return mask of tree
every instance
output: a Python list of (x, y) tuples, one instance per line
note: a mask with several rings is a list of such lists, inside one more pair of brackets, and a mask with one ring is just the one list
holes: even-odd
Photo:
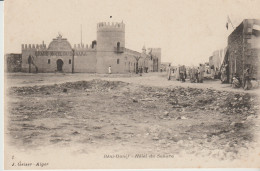
[(138, 61), (140, 60), (141, 56), (134, 56), (134, 57), (136, 60), (136, 74), (138, 74)]

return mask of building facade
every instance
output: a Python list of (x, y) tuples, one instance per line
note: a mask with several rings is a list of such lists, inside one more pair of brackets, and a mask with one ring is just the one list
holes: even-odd
[(64, 38), (60, 35), (52, 40), (48, 47), (43, 43), (38, 45), (30, 44), (29, 45), (25, 44), (22, 45), (22, 72), (62, 72), (69, 73), (73, 72), (92, 73), (108, 73), (108, 68), (111, 67), (112, 73), (124, 73), (135, 72), (141, 68), (145, 69), (150, 72), (158, 72), (161, 60), (161, 48), (149, 48), (147, 54), (145, 46), (143, 47), (142, 52), (138, 52), (125, 47), (125, 25), (123, 22), (111, 23), (102, 22), (97, 24), (97, 40), (92, 42), (90, 46), (82, 44), (75, 45), (72, 47), (68, 40)]
[(150, 57), (151, 55), (152, 59), (152, 60), (150, 68), (152, 68), (153, 73), (154, 72), (158, 72), (160, 70), (161, 60), (161, 48), (148, 48), (149, 54)]
[(226, 52), (224, 61), (222, 66), (226, 66), (227, 70), (227, 74), (228, 80), (231, 84), (232, 77), (236, 74), (238, 75), (241, 80), (243, 80), (244, 76), (245, 69), (249, 69), (250, 77), (253, 79), (259, 80), (260, 79), (260, 75), (259, 71), (260, 67), (260, 57), (259, 59), (260, 53), (260, 20), (254, 19), (246, 19), (229, 35), (228, 39), (228, 43), (227, 52)]
[(96, 54), (95, 47), (90, 47), (82, 45), (75, 46), (75, 44), (73, 49), (71, 45), (66, 39), (59, 35), (58, 37), (52, 40), (48, 47), (44, 43), (39, 45), (22, 45), (22, 71), (25, 72), (74, 72), (90, 72), (95, 72)]

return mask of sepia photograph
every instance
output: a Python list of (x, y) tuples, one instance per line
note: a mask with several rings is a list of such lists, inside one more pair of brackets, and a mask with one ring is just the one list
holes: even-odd
[(260, 168), (260, 122), (259, 118), (260, 72), (260, 0), (254, 0), (84, 0), (4, 0), (4, 7), (4, 91), (4, 170), (93, 169), (162, 169), (185, 168)]

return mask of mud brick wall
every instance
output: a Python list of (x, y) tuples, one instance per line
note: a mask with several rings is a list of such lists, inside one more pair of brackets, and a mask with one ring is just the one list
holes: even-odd
[(246, 48), (245, 55), (245, 68), (249, 68), (250, 71), (250, 75), (252, 79), (256, 79), (258, 80), (260, 79), (259, 75), (260, 77), (259, 71), (260, 67), (259, 66), (259, 59), (258, 54), (260, 53), (260, 49), (252, 48)]
[(96, 50), (91, 50), (93, 51), (85, 51), (86, 53), (87, 54), (83, 56), (79, 56), (75, 55), (74, 62), (74, 72), (83, 73), (95, 73), (96, 69)]
[(8, 72), (21, 72), (22, 59), (22, 55), (20, 54), (6, 54), (5, 59), (5, 71)]
[(257, 20), (250, 19), (246, 19), (232, 32), (228, 38), (228, 44), (229, 54), (228, 59), (230, 75), (230, 80), (228, 81), (231, 81), (232, 77), (236, 72), (242, 80), (244, 71), (247, 68), (249, 68), (250, 76), (251, 78), (256, 79), (260, 79), (259, 74), (259, 54), (260, 48), (256, 47), (255, 44), (255, 40), (259, 38), (258, 36), (253, 34), (252, 30), (254, 24), (259, 23), (259, 21)]
[(244, 23), (245, 26), (244, 31), (244, 59), (245, 57), (244, 64), (244, 68), (249, 68), (250, 70), (250, 74), (251, 78), (255, 79), (259, 79), (259, 52), (260, 48), (258, 43), (256, 40), (260, 38), (259, 35), (255, 34), (254, 33), (253, 29), (254, 25), (259, 25), (260, 20), (245, 20)]
[(228, 38), (228, 44), (229, 54), (228, 58), (229, 70), (229, 80), (231, 83), (232, 76), (236, 73), (238, 74), (241, 79), (243, 75), (243, 32), (244, 26), (242, 22), (231, 34)]

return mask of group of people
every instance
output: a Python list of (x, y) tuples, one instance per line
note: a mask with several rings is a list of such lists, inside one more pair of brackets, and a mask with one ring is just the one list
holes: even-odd
[[(167, 79), (171, 81), (171, 77), (172, 73), (175, 73), (176, 77), (176, 79), (184, 83), (187, 78), (187, 74), (190, 78), (190, 82), (193, 83), (203, 83), (204, 75), (205, 70), (202, 64), (197, 68), (193, 67), (188, 69), (188, 75), (186, 69), (185, 65), (179, 66), (174, 70), (171, 67), (170, 63), (166, 70), (167, 72)], [(243, 76), (243, 83), (242, 81), (238, 75), (239, 74), (235, 74), (232, 79), (232, 87), (234, 88), (238, 88), (242, 87), (246, 90), (248, 90), (252, 88), (252, 85), (249, 72), (249, 68), (247, 68), (244, 73)], [(225, 65), (221, 70), (221, 78), (220, 78), (222, 83), (228, 82), (227, 72), (227, 68)], [(137, 72), (138, 73), (142, 76), (142, 73), (147, 71), (140, 67)], [(111, 66), (109, 66), (108, 71), (109, 74), (113, 73), (112, 72)]]
[(193, 67), (188, 69), (188, 72), (184, 65), (180, 66), (179, 66), (175, 69), (171, 69), (171, 66), (170, 63), (167, 69), (167, 79), (170, 80), (171, 78), (171, 73), (175, 73), (176, 79), (177, 80), (182, 81), (180, 82), (185, 82), (188, 76), (190, 77), (190, 82), (193, 83), (203, 83), (204, 73), (205, 71), (203, 66), (201, 63), (200, 66), (197, 68)]
[[(190, 81), (192, 83), (203, 83), (204, 78), (204, 74), (205, 70), (203, 65), (201, 63), (200, 66), (197, 68), (193, 67), (186, 70), (185, 65), (179, 66), (175, 69), (172, 69), (170, 64), (167, 69), (167, 79), (170, 80), (171, 78), (171, 74), (174, 73), (175, 73), (176, 79), (182, 82), (185, 82), (185, 78), (186, 80), (189, 75)], [(250, 76), (249, 68), (248, 68), (244, 71), (242, 79), (237, 75), (239, 74), (234, 74), (234, 75), (231, 82), (233, 88), (239, 88), (241, 87), (245, 89), (246, 90), (252, 89), (253, 86), (252, 83)], [(227, 78), (228, 73), (228, 69), (227, 66), (224, 66), (219, 74), (221, 73), (221, 74), (220, 78), (222, 83), (224, 83), (228, 82), (228, 76)]]
[[(244, 90), (248, 90), (253, 88), (250, 76), (250, 69), (248, 68), (246, 68), (243, 73), (244, 74), (240, 74), (240, 77), (238, 73), (236, 73), (232, 76), (231, 83), (233, 88), (238, 88), (242, 87)], [(230, 79), (229, 78), (230, 73), (229, 72), (229, 68), (228, 64), (224, 64), (222, 68), (221, 69), (221, 73), (220, 80), (221, 78), (221, 83), (229, 83)]]
[(197, 68), (194, 67), (189, 69), (190, 82), (193, 83), (203, 83), (204, 78), (204, 74), (205, 70), (203, 65), (201, 63), (200, 66)]
[(250, 76), (249, 72), (249, 68), (247, 68), (244, 73), (244, 77), (243, 77), (244, 79), (243, 84), (239, 76), (237, 75), (239, 74), (235, 74), (233, 78), (232, 79), (232, 87), (235, 88), (240, 88), (241, 86), (245, 89), (243, 90), (247, 90), (252, 89), (252, 85)]

